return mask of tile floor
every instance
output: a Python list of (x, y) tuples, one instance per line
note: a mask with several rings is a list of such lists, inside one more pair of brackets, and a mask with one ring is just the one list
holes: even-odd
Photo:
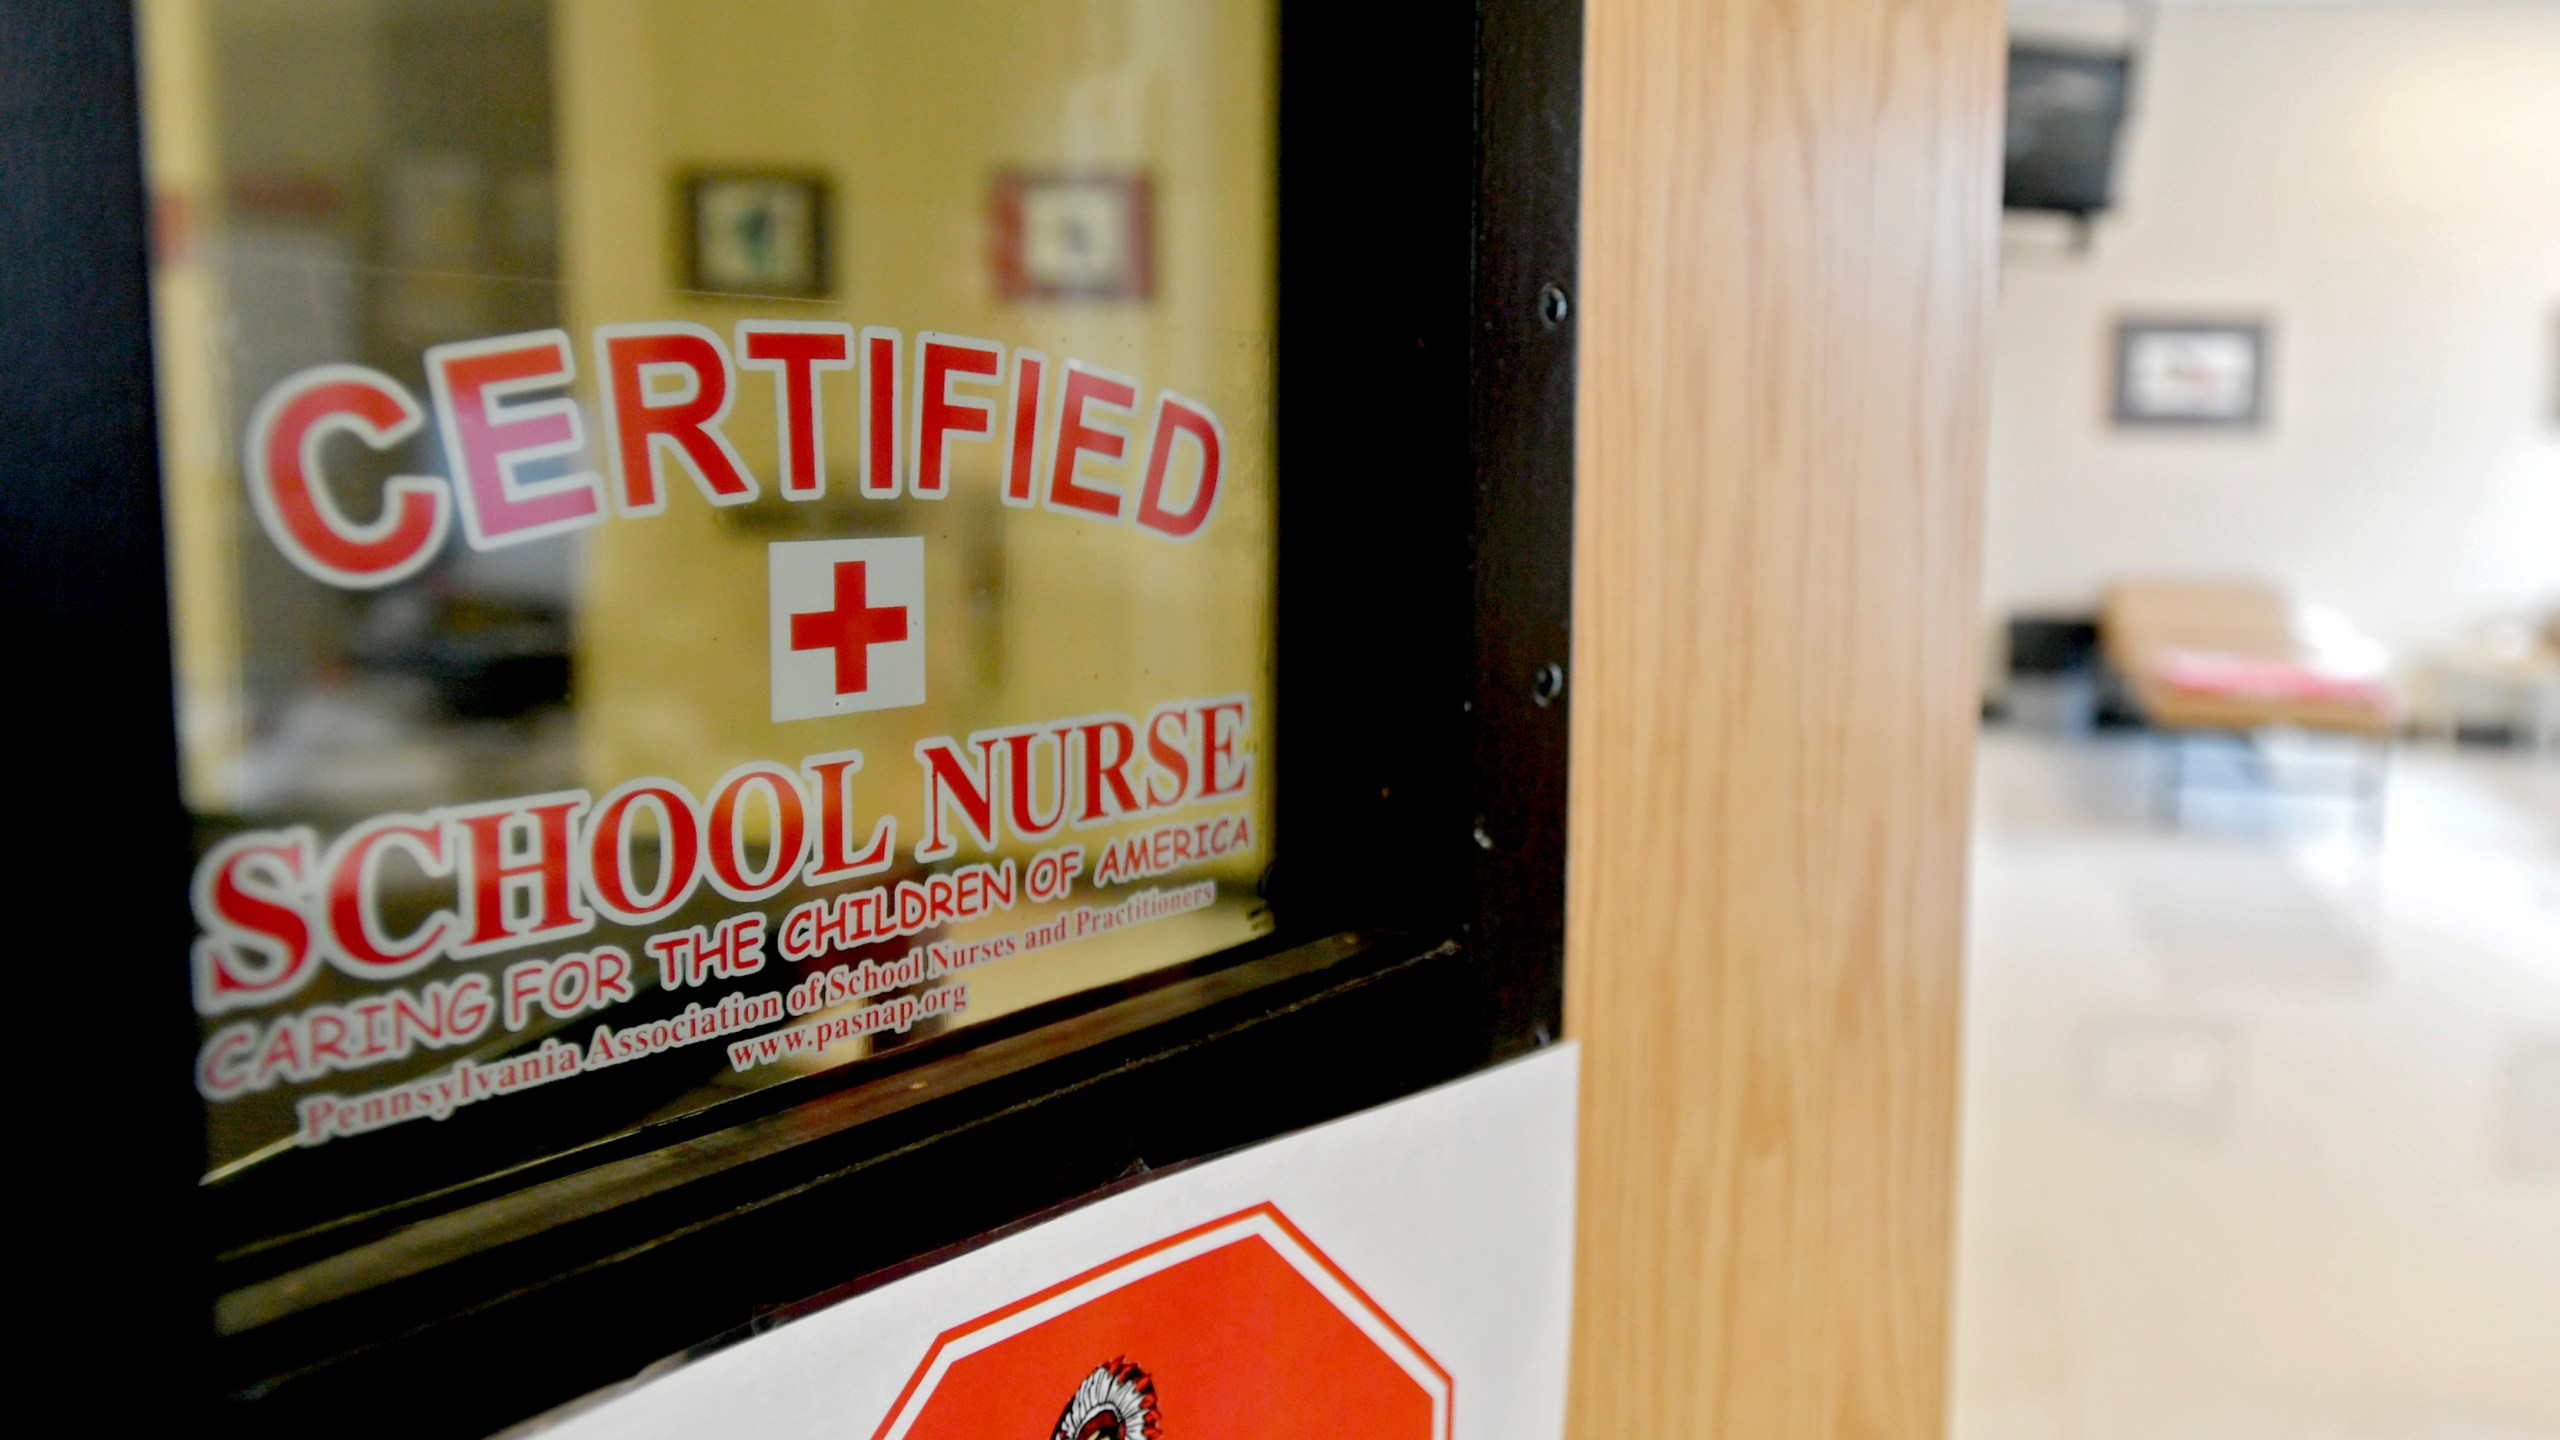
[(1965, 1093), (1953, 1436), (1976, 1440), (2560, 1440), (2560, 763), (2410, 748), (2395, 763), (2379, 839), (2340, 798), (2197, 790), (2175, 830), (2152, 818), (2151, 749), (2137, 740), (2069, 741), (1994, 731), (1981, 748)]

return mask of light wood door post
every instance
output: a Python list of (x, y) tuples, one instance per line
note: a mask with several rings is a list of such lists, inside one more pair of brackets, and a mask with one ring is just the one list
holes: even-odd
[(1998, 207), (2003, 10), (2000, 0), (1588, 0), (1580, 301), (1578, 509), (1567, 1026), (1585, 1045), (1572, 1427), (1574, 1440), (1928, 1440), (1944, 1430), (1968, 788), (1977, 688), (1977, 541)]

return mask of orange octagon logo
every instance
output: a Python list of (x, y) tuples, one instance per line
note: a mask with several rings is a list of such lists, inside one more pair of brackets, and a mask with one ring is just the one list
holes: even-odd
[(1452, 1384), (1448, 1373), (1277, 1209), (1267, 1203), (1158, 1241), (940, 1335), (920, 1364), (873, 1440), (1306, 1440), (1449, 1440)]

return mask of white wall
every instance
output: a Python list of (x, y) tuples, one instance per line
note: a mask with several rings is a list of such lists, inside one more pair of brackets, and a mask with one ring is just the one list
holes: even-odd
[[(2014, 223), (2004, 246), (1988, 512), (1986, 604), (1995, 620), (2021, 607), (2088, 607), (2110, 578), (2137, 573), (2255, 574), (2282, 582), (2301, 600), (2337, 606), (2406, 664), (2490, 615), (2560, 603), (2560, 134), (2560, 0), (2496, 4), (2185, 4), (2158, 11), (2118, 172), (2119, 208), (2098, 224), (2092, 254), (2072, 256), (2054, 232)], [(2109, 424), (2114, 317), (2144, 313), (2264, 314), (2275, 327), (2270, 423), (2253, 433), (2124, 431)], [(2021, 35), (2091, 21), (2099, 6), (2015, 8)]]

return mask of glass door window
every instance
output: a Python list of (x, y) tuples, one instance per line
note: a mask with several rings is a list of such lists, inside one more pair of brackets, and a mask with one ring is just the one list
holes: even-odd
[(841, 0), (144, 0), (140, 8), (177, 707), (194, 846), (192, 973), (209, 1182), (236, 1246), (457, 1185), (800, 1078), (1168, 973), (1272, 932), (1273, 635), (1274, 17), (1264, 0), (858, 3)]

